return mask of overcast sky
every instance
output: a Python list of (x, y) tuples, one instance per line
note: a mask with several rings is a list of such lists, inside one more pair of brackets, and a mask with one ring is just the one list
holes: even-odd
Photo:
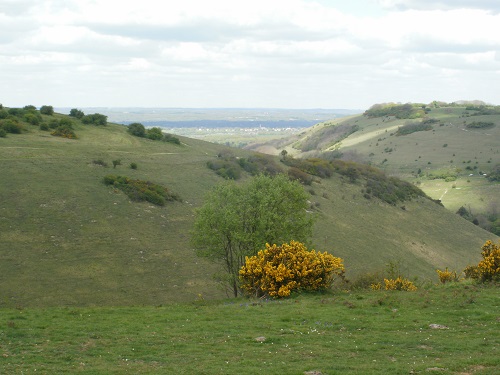
[(469, 100), (476, 99), (499, 105), (500, 101), (500, 1), (496, 0), (251, 0), (0, 0), (0, 103), (12, 107), (28, 105), (63, 107), (222, 107), (333, 108), (366, 109), (376, 102), (419, 102)]

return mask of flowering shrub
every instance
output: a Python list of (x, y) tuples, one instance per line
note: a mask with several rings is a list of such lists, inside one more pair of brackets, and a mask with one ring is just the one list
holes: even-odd
[(337, 276), (344, 278), (344, 271), (343, 260), (326, 252), (322, 253), (314, 250), (308, 251), (304, 244), (296, 241), (292, 241), (279, 246), (266, 244), (266, 248), (253, 257), (246, 257), (245, 264), (241, 267), (239, 274), (242, 290), (248, 294), (257, 296), (286, 297), (294, 290), (305, 290), (309, 291), (324, 290), (331, 286)]
[(447, 282), (449, 282), (458, 281), (458, 277), (456, 271), (449, 271), (447, 267), (446, 267), (444, 271), (442, 271), (438, 269), (436, 271), (438, 275), (440, 282), (444, 284)]
[(477, 266), (469, 266), (464, 270), (465, 276), (471, 278), (476, 279), (482, 282), (496, 280), (500, 280), (500, 242), (497, 246), (489, 240), (483, 245), (481, 254), (483, 259), (479, 262)]
[(396, 290), (409, 291), (413, 291), (417, 290), (416, 286), (410, 281), (407, 279), (400, 276), (399, 276), (395, 279), (384, 279), (385, 285), (385, 289), (388, 290)]

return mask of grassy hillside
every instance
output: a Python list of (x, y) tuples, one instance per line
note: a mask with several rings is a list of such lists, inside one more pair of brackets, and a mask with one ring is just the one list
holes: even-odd
[[(263, 145), (258, 145), (252, 149), (278, 155), (284, 148), (291, 156), (298, 157), (323, 156), (329, 158), (337, 156), (341, 153), (348, 159), (371, 164), (384, 170), (390, 175), (394, 175), (416, 184), (434, 199), (440, 199), (450, 211), (455, 212), (462, 206), (468, 208), (473, 214), (484, 213), (498, 213), (500, 205), (500, 184), (489, 182), (484, 175), (490, 173), (494, 167), (500, 164), (500, 114), (497, 107), (478, 107), (463, 105), (434, 104), (415, 114), (420, 118), (399, 118), (401, 114), (373, 116), (357, 115), (319, 124), (302, 133), (300, 137), (290, 137), (287, 143), (284, 139)], [(417, 131), (403, 135), (401, 130), (409, 123), (423, 124), (427, 122), (428, 130)], [(493, 125), (480, 128), (473, 126), (478, 123)]]
[(479, 286), (471, 284), (452, 284), (411, 292), (384, 291), (340, 292), (328, 295), (302, 296), (282, 301), (237, 299), (214, 302), (200, 301), (157, 307), (105, 307), (22, 309), (0, 309), (0, 324), (2, 360), (0, 366), (1, 373), (84, 374), (259, 374), (400, 374), (423, 373), (492, 375), (500, 372), (500, 341), (498, 335), (500, 322), (498, 286)]
[[(84, 125), (75, 120), (74, 129), (78, 139), (55, 137), (33, 125), (23, 124), (25, 130), (20, 134), (7, 134), (0, 142), (0, 300), (1, 306), (130, 305), (159, 305), (172, 302), (191, 301), (201, 295), (205, 298), (219, 298), (223, 295), (211, 280), (217, 266), (196, 257), (189, 243), (195, 208), (201, 206), (206, 191), (223, 180), (205, 165), (226, 150), (223, 146), (181, 137), (181, 145), (135, 137), (127, 133), (124, 126), (110, 124), (106, 126)], [(361, 185), (348, 183), (339, 176), (315, 182), (310, 188), (312, 209), (317, 217), (313, 242), (316, 248), (345, 258), (348, 276), (383, 269), (388, 261), (398, 262), (408, 275), (435, 279), (435, 268), (448, 266), (459, 269), (479, 259), (479, 249), (486, 239), (494, 239), (492, 235), (425, 199), (405, 203), (405, 208), (363, 198)], [(133, 202), (123, 193), (103, 184), (103, 176), (115, 174), (162, 184), (181, 197), (181, 201), (169, 202), (164, 206)], [(237, 156), (249, 155), (247, 150), (231, 150)], [(43, 116), (44, 122), (65, 115)], [(119, 160), (122, 164), (113, 168), (112, 160)], [(130, 163), (137, 163), (137, 169), (130, 169)]]

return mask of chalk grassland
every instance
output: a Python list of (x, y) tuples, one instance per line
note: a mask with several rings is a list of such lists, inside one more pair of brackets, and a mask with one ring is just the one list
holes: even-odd
[[(1, 205), (0, 209), (1, 289), (2, 304), (56, 305), (65, 304), (123, 304), (162, 303), (182, 299), (193, 300), (199, 292), (212, 296), (218, 292), (211, 283), (211, 274), (215, 271), (213, 265), (196, 258), (189, 244), (189, 236), (194, 208), (202, 203), (204, 192), (221, 180), (205, 167), (206, 160), (215, 156), (221, 148), (205, 142), (201, 148), (198, 141), (185, 139), (182, 146), (139, 139), (126, 133), (125, 127), (116, 125), (101, 127), (74, 125), (79, 140), (66, 140), (33, 130), (29, 134), (11, 135), (0, 143)], [(141, 203), (133, 203), (123, 194), (103, 185), (102, 180), (106, 174), (115, 174), (152, 181), (164, 185), (181, 196), (184, 202), (173, 202), (164, 207)], [(93, 161), (100, 159), (108, 163), (108, 167), (97, 166)], [(121, 159), (122, 165), (113, 170), (112, 160)], [(128, 167), (133, 161), (139, 165), (136, 171)]]
[(497, 286), (480, 286), (466, 283), (431, 287), (414, 292), (388, 292), (384, 291), (338, 292), (326, 295), (300, 296), (281, 301), (237, 299), (214, 302), (199, 301), (190, 303), (155, 307), (0, 309), (0, 368), (2, 373), (138, 374), (323, 374), (472, 374), (491, 375), (500, 373), (500, 301)]
[[(224, 180), (206, 167), (207, 161), (215, 160), (219, 152), (228, 150), (241, 157), (248, 157), (252, 152), (182, 137), (180, 145), (137, 138), (128, 134), (124, 126), (110, 124), (104, 128), (78, 124), (74, 127), (79, 139), (71, 140), (54, 137), (32, 125), (24, 134), (10, 134), (0, 142), (0, 305), (6, 307), (158, 305), (196, 300), (200, 294), (207, 299), (223, 298), (226, 294), (213, 283), (212, 275), (221, 270), (218, 266), (196, 256), (189, 241), (196, 207), (202, 206), (206, 191)], [(315, 250), (326, 251), (344, 258), (348, 277), (383, 270), (388, 262), (398, 262), (407, 277), (436, 280), (435, 268), (451, 267), (459, 271), (469, 264), (479, 262), (481, 245), (488, 239), (497, 240), (495, 236), (477, 227), (428, 200), (420, 200), (392, 206), (377, 200), (364, 198), (361, 183), (351, 184), (339, 176), (321, 180), (306, 188), (310, 194), (310, 214), (317, 217), (312, 242)], [(103, 184), (103, 177), (108, 174), (115, 174), (162, 184), (181, 196), (183, 202), (169, 202), (164, 207), (132, 202), (121, 192)], [(121, 159), (121, 165), (113, 168), (112, 160)], [(99, 160), (109, 163), (107, 168), (93, 162)], [(138, 169), (130, 169), (130, 163), (137, 163)]]
[[(465, 107), (450, 107), (434, 108), (426, 115), (431, 119), (437, 120), (431, 131), (421, 131), (398, 137), (396, 133), (398, 128), (414, 120), (398, 119), (394, 117), (385, 117), (369, 118), (362, 115), (355, 115), (315, 125), (298, 136), (290, 137), (288, 143), (285, 139), (259, 144), (250, 148), (277, 155), (284, 149), (291, 155), (298, 157), (314, 156), (322, 152), (338, 150), (358, 161), (369, 163), (382, 169), (388, 173), (418, 184), (432, 198), (442, 200), (444, 205), (454, 212), (461, 206), (470, 206), (474, 212), (484, 212), (491, 201), (498, 200), (500, 193), (500, 185), (489, 183), (480, 172), (488, 173), (494, 165), (500, 163), (500, 115), (470, 116), (475, 111), (466, 111)], [(327, 129), (333, 126), (356, 126), (357, 130), (339, 142), (333, 139), (329, 141), (324, 135)], [(427, 179), (428, 174), (449, 173), (457, 175), (457, 181), (431, 180)], [(470, 129), (464, 125), (474, 122), (492, 122), (496, 124), (493, 128), (479, 129)], [(315, 148), (306, 152), (300, 151), (301, 145), (306, 144), (318, 144)]]

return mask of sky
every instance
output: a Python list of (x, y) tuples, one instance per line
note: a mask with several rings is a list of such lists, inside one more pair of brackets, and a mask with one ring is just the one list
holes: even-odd
[(500, 105), (500, 0), (490, 0), (243, 0), (0, 0), (0, 103), (8, 107), (52, 105), (56, 107), (269, 108), (329, 108), (366, 109), (376, 103), (396, 102), (429, 103), (433, 101), (481, 100)]

